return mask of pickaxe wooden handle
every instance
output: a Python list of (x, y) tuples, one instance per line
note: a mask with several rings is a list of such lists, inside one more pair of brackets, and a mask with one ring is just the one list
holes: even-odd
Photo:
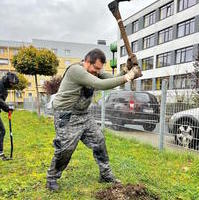
[(128, 38), (126, 32), (123, 22), (121, 18), (121, 15), (119, 9), (119, 2), (126, 1), (131, 1), (129, 0), (116, 0), (108, 4), (108, 6), (113, 15), (117, 21), (121, 34), (122, 37), (128, 54), (129, 58), (131, 58), (131, 62), (133, 66), (126, 65), (129, 67), (138, 66), (138, 64), (136, 56), (132, 51)]

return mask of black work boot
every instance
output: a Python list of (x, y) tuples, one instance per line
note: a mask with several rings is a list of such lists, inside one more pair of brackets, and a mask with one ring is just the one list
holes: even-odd
[(58, 191), (59, 187), (59, 186), (56, 180), (54, 181), (47, 181), (46, 185), (47, 186), (45, 187), (51, 191)]
[(100, 176), (99, 183), (117, 183), (115, 184), (119, 183), (118, 184), (122, 182), (120, 180), (115, 178), (114, 176), (105, 176), (107, 177)]

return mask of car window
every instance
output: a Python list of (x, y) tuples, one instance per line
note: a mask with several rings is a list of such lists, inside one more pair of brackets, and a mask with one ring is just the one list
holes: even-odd
[(150, 98), (148, 94), (144, 93), (135, 93), (135, 95), (134, 96), (136, 101), (141, 102), (150, 102)]
[(119, 98), (118, 98), (117, 102), (122, 103), (128, 103), (128, 101), (129, 103), (128, 98), (125, 98), (121, 97)]
[(113, 95), (111, 95), (107, 100), (107, 102), (111, 103), (112, 102), (117, 102), (117, 96)]
[(118, 93), (116, 93), (110, 94), (109, 99), (108, 97), (107, 102), (112, 103), (129, 103), (129, 100), (133, 98), (133, 95), (126, 92), (124, 93), (125, 92), (120, 93), (122, 92)]

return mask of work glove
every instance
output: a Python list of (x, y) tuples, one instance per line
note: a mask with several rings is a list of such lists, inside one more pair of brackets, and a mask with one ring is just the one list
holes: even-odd
[(127, 61), (123, 69), (124, 72), (126, 73), (132, 69), (133, 67), (137, 66), (135, 62), (134, 64), (132, 61), (132, 59), (130, 56), (127, 60)]
[(13, 112), (14, 110), (14, 106), (13, 105), (9, 105), (8, 108), (8, 113), (9, 111)]
[(142, 73), (139, 66), (137, 66), (133, 67), (129, 72), (128, 70), (127, 74), (124, 75), (126, 81), (128, 82), (137, 78), (141, 77), (142, 75)]

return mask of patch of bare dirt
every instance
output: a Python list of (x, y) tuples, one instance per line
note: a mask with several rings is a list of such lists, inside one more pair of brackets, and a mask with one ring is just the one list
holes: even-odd
[(149, 193), (145, 186), (140, 184), (134, 185), (130, 184), (125, 185), (119, 184), (115, 184), (110, 187), (103, 190), (98, 191), (96, 194), (96, 199), (101, 200), (159, 200), (161, 199), (157, 196)]

